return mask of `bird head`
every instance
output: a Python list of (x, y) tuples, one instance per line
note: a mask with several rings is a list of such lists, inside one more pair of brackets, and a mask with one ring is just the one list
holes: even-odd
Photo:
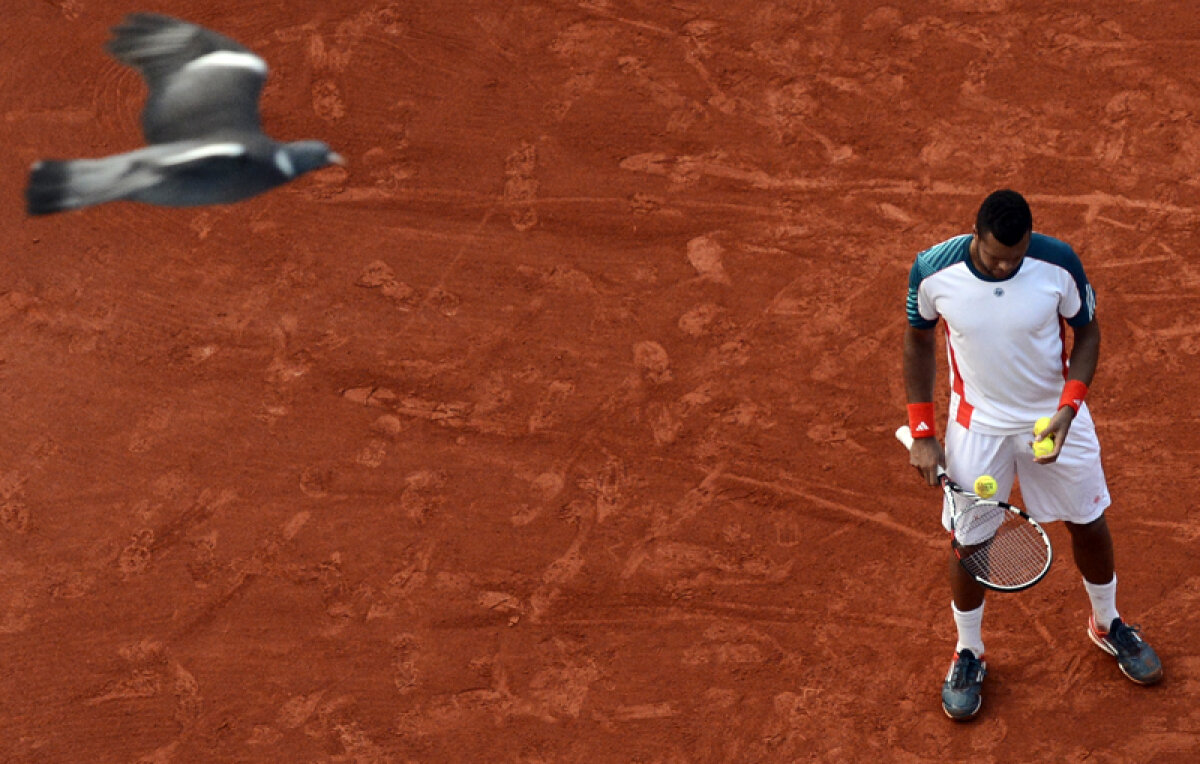
[[(277, 162), (283, 170), (285, 165), (289, 165), (292, 171), (284, 173), (294, 177), (313, 170), (332, 164), (345, 165), (345, 160), (322, 141), (299, 141), (286, 144), (279, 150), (281, 157), (277, 157)], [(286, 162), (280, 158), (286, 156)]]

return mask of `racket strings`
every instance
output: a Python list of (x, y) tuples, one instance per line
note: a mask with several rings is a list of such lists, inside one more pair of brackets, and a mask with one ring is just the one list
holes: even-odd
[(972, 504), (972, 508), (960, 516), (955, 524), (955, 540), (961, 551), (962, 564), (974, 575), (1001, 587), (1018, 587), (1037, 579), (1046, 568), (1050, 553), (1044, 538), (1037, 528), (1016, 513), (996, 504)]
[(955, 517), (960, 518), (960, 522), (968, 521), (974, 511), (980, 514), (987, 514), (987, 509), (998, 509), (994, 503), (982, 504), (977, 497), (960, 491), (955, 486), (951, 486), (946, 492), (952, 505), (951, 508)]

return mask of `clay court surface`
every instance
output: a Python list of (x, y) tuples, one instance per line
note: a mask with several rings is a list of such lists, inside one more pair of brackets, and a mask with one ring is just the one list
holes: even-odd
[[(48, 0), (7, 4), (0, 35), (2, 174), (0, 309), (0, 762), (391, 762), (1190, 761), (1200, 747), (1196, 483), (1200, 172), (1200, 18), (1190, 2), (950, 0), (740, 2), (616, 0), (157, 3)], [(969, 228), (982, 195), (1008, 185), (1029, 195), (1037, 229), (1074, 243), (1097, 289), (1105, 345), (1091, 397), (1112, 489), (1121, 608), (1163, 655), (1167, 679), (1156, 689), (1134, 687), (1085, 636), (1087, 605), (1062, 527), (1050, 528), (1060, 556), (1046, 581), (1023, 595), (991, 597), (985, 624), (990, 669), (982, 717), (958, 727), (943, 717), (937, 694), (953, 644), (937, 491), (921, 485), (891, 433), (905, 419), (899, 354), (907, 273), (915, 252)], [(122, 204), (29, 220), (21, 196), (28, 164), (39, 157), (97, 156), (139, 146), (143, 83), (101, 50), (109, 28), (133, 10), (162, 10), (219, 29), (257, 50), (272, 66), (262, 114), (272, 136), (326, 139), (350, 161), (238, 206), (181, 211)]]

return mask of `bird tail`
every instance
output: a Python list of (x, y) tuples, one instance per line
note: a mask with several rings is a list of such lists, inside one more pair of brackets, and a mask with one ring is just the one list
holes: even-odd
[(26, 191), (27, 210), (30, 215), (42, 215), (81, 208), (126, 197), (136, 188), (131, 171), (135, 164), (134, 152), (96, 160), (91, 159), (69, 160), (45, 160), (37, 162), (32, 166)]
[(70, 168), (71, 162), (65, 161), (48, 160), (37, 162), (32, 168), (26, 193), (27, 208), (29, 215), (42, 215), (71, 209), (77, 206), (73, 202), (70, 184), (71, 173)]

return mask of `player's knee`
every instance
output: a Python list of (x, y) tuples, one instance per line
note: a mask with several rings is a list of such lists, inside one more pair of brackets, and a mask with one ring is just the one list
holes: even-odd
[(1109, 536), (1109, 532), (1106, 520), (1106, 515), (1103, 512), (1099, 517), (1087, 523), (1074, 523), (1068, 521), (1064, 523), (1071, 535), (1076, 538), (1105, 538)]

